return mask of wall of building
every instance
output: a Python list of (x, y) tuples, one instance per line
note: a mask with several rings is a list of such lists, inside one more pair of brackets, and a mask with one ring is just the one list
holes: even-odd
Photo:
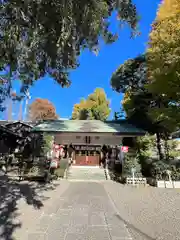
[[(122, 141), (122, 136), (115, 136), (104, 134), (81, 134), (74, 133), (72, 134), (63, 134), (55, 135), (55, 143), (58, 144), (62, 144), (64, 145), (72, 143), (72, 144), (76, 145), (103, 145), (101, 144), (110, 145), (120, 145)], [(90, 143), (88, 144), (86, 142), (86, 136), (90, 137)]]

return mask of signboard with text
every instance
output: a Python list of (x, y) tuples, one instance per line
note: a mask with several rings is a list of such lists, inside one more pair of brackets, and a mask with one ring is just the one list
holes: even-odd
[(101, 151), (101, 147), (99, 146), (86, 146), (80, 145), (76, 145), (74, 146), (75, 150), (84, 151), (89, 151), (87, 150), (92, 151)]

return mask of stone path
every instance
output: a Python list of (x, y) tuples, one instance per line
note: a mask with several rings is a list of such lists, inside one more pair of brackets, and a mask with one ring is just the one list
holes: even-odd
[(176, 189), (161, 189), (149, 187), (145, 188), (134, 188), (129, 186), (125, 186), (111, 181), (87, 182), (76, 182), (64, 180), (56, 181), (51, 184), (43, 184), (24, 182), (26, 181), (19, 182), (5, 179), (0, 182), (0, 240), (36, 240), (61, 239), (66, 240), (70, 239), (77, 240), (99, 240), (103, 239), (120, 240), (180, 240), (180, 210), (179, 206), (180, 198), (180, 191)]
[(108, 196), (102, 184), (94, 182), (70, 182), (69, 188), (61, 195), (55, 199), (53, 203), (47, 208), (43, 212), (37, 223), (29, 229), (23, 237), (23, 240), (37, 240), (51, 240), (49, 239), (58, 240), (102, 240), (132, 240), (131, 236), (127, 228), (124, 223), (117, 216), (117, 211), (114, 206), (112, 201)]
[(94, 180), (95, 181), (106, 180), (105, 172), (103, 168), (99, 168), (99, 166), (95, 167), (87, 166), (89, 167), (79, 166), (71, 166), (68, 172), (68, 180), (83, 180), (90, 181)]
[(180, 200), (180, 191), (177, 189), (165, 189), (149, 187), (142, 187), (136, 188), (128, 186), (124, 186), (118, 183), (114, 182), (107, 181), (103, 183), (105, 189), (111, 197), (119, 212), (118, 217), (120, 219), (126, 223), (131, 234), (134, 240), (180, 240), (180, 210), (179, 206)]

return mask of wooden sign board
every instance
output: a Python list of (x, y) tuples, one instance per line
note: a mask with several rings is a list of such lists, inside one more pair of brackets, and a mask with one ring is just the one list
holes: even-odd
[(94, 145), (90, 146), (76, 145), (74, 146), (75, 150), (85, 151), (89, 151), (87, 150), (92, 151), (100, 151), (101, 149), (101, 147), (99, 146), (92, 146)]

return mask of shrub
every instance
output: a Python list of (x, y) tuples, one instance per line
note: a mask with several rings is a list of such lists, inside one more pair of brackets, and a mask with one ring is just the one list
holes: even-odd
[(132, 156), (131, 156), (127, 154), (126, 156), (125, 154), (123, 168), (122, 174), (125, 176), (131, 176), (132, 174), (132, 168), (135, 168), (135, 176), (139, 176), (137, 177), (141, 176), (141, 165), (139, 163), (138, 159), (136, 157)]
[(150, 168), (151, 176), (152, 177), (159, 180), (165, 179), (167, 177), (166, 170), (167, 170), (171, 167), (168, 164), (163, 161), (158, 161), (160, 160), (156, 161), (155, 161), (150, 164)]

